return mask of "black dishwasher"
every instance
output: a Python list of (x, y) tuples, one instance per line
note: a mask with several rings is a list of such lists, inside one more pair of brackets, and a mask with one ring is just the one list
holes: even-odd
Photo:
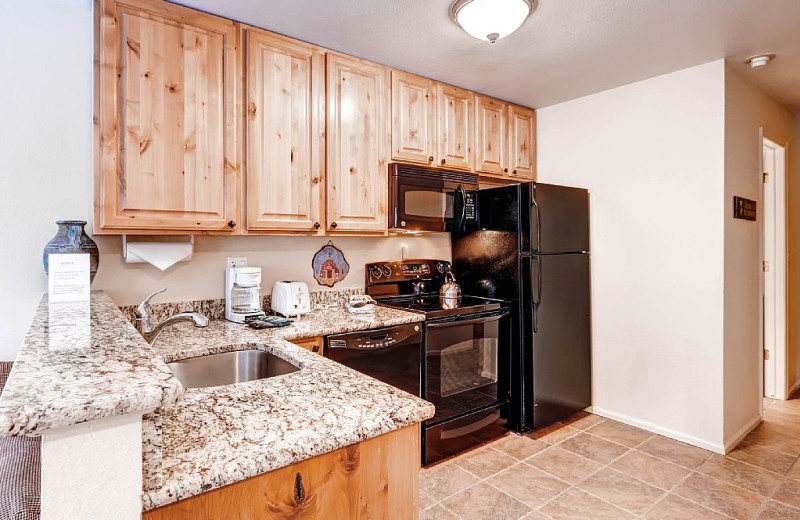
[(421, 398), (421, 364), (423, 337), (422, 326), (419, 322), (383, 328), (327, 336), (325, 340), (324, 355), (328, 358), (416, 396)]

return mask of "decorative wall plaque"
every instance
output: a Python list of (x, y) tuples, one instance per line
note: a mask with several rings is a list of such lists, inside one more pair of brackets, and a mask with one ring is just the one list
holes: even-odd
[(314, 256), (312, 260), (312, 266), (314, 273), (314, 277), (320, 285), (331, 287), (345, 278), (349, 271), (349, 265), (342, 251), (335, 247), (330, 240), (326, 245), (321, 248)]

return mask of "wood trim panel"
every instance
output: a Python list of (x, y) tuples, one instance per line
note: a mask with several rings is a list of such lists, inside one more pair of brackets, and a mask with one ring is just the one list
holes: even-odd
[(413, 425), (283, 468), (143, 513), (142, 520), (210, 520), (233, 519), (285, 520), (417, 520), (419, 504), (420, 438), (419, 425)]

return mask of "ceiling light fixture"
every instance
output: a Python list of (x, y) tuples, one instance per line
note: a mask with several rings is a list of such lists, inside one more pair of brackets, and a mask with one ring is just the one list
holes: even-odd
[(748, 57), (744, 62), (749, 65), (754, 69), (760, 69), (766, 67), (771, 61), (775, 59), (776, 55), (771, 53), (769, 54), (765, 54)]
[(537, 0), (457, 0), (450, 6), (450, 15), (453, 21), (470, 35), (476, 38), (493, 43), (517, 30), (534, 11), (537, 6)]

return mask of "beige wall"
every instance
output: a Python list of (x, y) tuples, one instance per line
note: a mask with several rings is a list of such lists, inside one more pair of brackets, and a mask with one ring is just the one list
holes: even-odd
[(787, 380), (789, 384), (789, 389), (795, 391), (800, 387), (800, 154), (800, 112), (795, 117), (795, 139), (788, 149), (789, 160), (791, 164), (787, 187), (788, 192), (787, 215), (789, 232), (788, 241), (788, 303), (787, 322), (789, 326), (789, 333), (787, 357)]
[(763, 368), (761, 358), (762, 334), (762, 303), (763, 277), (761, 271), (763, 213), (757, 223), (733, 218), (731, 207), (734, 194), (756, 200), (762, 205), (762, 183), (761, 166), (762, 144), (760, 137), (761, 127), (771, 139), (786, 143), (794, 142), (795, 122), (794, 114), (767, 95), (727, 64), (725, 72), (725, 242), (725, 304), (724, 347), (725, 437), (726, 443), (733, 442), (759, 419), (762, 390), (761, 381)]
[[(14, 359), (47, 281), (40, 261), (44, 245), (55, 233), (57, 219), (92, 219), (92, 99), (93, 21), (91, 0), (35, 0), (5, 5), (0, 22), (0, 55), (4, 77), (14, 81), (0, 81), (0, 211), (0, 257), (4, 261), (0, 281), (0, 360)], [(311, 275), (310, 258), (328, 239), (305, 237), (198, 237), (193, 261), (175, 266), (163, 273), (148, 265), (123, 265), (120, 238), (98, 238), (101, 251), (100, 271), (92, 287), (107, 290), (119, 304), (135, 303), (152, 290), (166, 286), (170, 290), (157, 301), (223, 297), (223, 268), (227, 256), (247, 255), (251, 265), (262, 265), (267, 288), (277, 279), (301, 279), (318, 288)], [(338, 287), (364, 287), (363, 263), (399, 256), (402, 244), (407, 244), (411, 255), (449, 258), (449, 235), (440, 234), (423, 237), (395, 238), (333, 238), (335, 244), (343, 250), (353, 270)]]
[(723, 214), (727, 207), (723, 205), (724, 62), (718, 61), (538, 110), (538, 168), (541, 181), (589, 188), (591, 199), (592, 265), (593, 405), (596, 412), (719, 452), (722, 448), (723, 330)]

